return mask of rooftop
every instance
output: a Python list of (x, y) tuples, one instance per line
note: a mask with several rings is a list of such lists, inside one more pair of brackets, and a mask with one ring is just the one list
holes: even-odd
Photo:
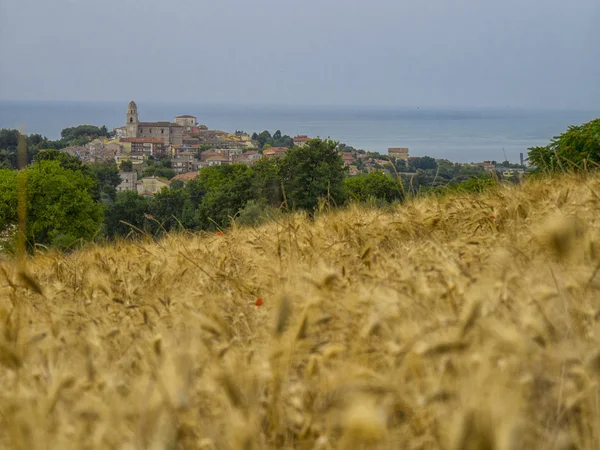
[(159, 139), (149, 138), (122, 138), (121, 137), (120, 142), (131, 143), (164, 143), (163, 141)]
[(163, 121), (161, 122), (138, 122), (138, 126), (147, 127), (181, 127), (181, 125), (174, 123)]
[(214, 156), (209, 158), (208, 157), (207, 161), (230, 161), (226, 158), (224, 158), (220, 156)]
[(180, 115), (175, 117), (176, 118), (192, 118), (196, 119), (196, 116), (190, 115)]
[(173, 178), (172, 177), (171, 181), (176, 180), (180, 180), (185, 182), (190, 181), (198, 177), (200, 173), (196, 172), (187, 172), (189, 173), (184, 173), (177, 175)]

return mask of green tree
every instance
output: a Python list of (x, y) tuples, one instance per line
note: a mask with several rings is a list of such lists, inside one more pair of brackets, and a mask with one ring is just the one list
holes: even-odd
[(145, 168), (142, 173), (142, 177), (150, 177), (155, 176), (164, 178), (169, 179), (173, 178), (176, 174), (173, 169), (163, 167), (155, 165), (152, 165)]
[[(421, 157), (413, 157), (409, 159), (409, 166), (415, 169), (428, 170), (433, 170), (437, 169), (437, 163), (435, 159), (431, 157), (427, 156)], [(404, 164), (404, 162), (401, 163)]]
[(0, 236), (11, 228), (17, 225), (17, 211), (18, 201), (17, 188), (18, 184), (17, 181), (18, 173), (16, 170), (0, 168)]
[[(257, 135), (254, 132), (253, 136), (253, 140), (259, 141), (258, 142), (261, 148), (272, 140), (272, 137), (269, 131), (266, 130)], [(254, 139), (255, 134), (256, 135), (256, 139)]]
[(272, 206), (278, 207), (283, 203), (282, 186), (282, 179), (280, 174), (281, 162), (280, 158), (261, 158), (252, 165), (253, 173), (253, 189), (255, 201), (263, 201)]
[(114, 201), (116, 196), (116, 188), (121, 183), (121, 179), (116, 163), (97, 162), (88, 165), (89, 171), (91, 175), (96, 181), (100, 195), (100, 199), (105, 203)]
[(137, 235), (138, 233), (135, 228), (143, 231), (147, 231), (146, 216), (149, 212), (149, 201), (147, 198), (140, 196), (134, 191), (124, 191), (117, 193), (114, 203), (108, 206), (105, 213), (104, 222), (104, 229), (107, 236), (111, 238), (119, 236), (124, 237), (130, 234)]
[(391, 202), (395, 200), (401, 200), (403, 196), (402, 190), (398, 182), (382, 172), (378, 171), (363, 175), (358, 175), (354, 177), (345, 178), (345, 186), (348, 192), (349, 197), (361, 202), (367, 201), (371, 199), (376, 199), (383, 200), (387, 202)]
[(150, 224), (156, 231), (156, 233), (166, 232), (180, 228), (182, 217), (188, 194), (189, 192), (179, 189), (166, 188), (155, 194), (151, 200), (149, 206), (149, 214), (155, 220)]
[(528, 155), (528, 160), (534, 167), (538, 171), (550, 172), (554, 171), (573, 170), (577, 171), (587, 168), (593, 167), (600, 163), (600, 118), (599, 118), (578, 126), (571, 126), (563, 133), (552, 140), (550, 144), (544, 147), (541, 146), (529, 148)]
[(170, 188), (172, 189), (179, 190), (183, 188), (185, 184), (182, 179), (173, 179), (175, 180), (171, 180)]
[[(40, 161), (21, 173), (27, 177), (27, 240), (30, 246), (37, 244), (49, 245), (64, 248), (70, 247), (79, 241), (91, 240), (99, 231), (103, 215), (103, 206), (94, 201), (90, 193), (95, 181), (80, 171), (63, 168), (59, 161)], [(17, 221), (17, 175), (11, 175), (4, 171), (0, 171), (0, 183), (3, 193), (0, 226), (15, 225)]]
[(313, 212), (318, 206), (319, 198), (327, 198), (338, 205), (344, 204), (345, 198), (344, 182), (345, 172), (343, 161), (337, 151), (337, 142), (329, 140), (313, 139), (303, 146), (290, 149), (282, 160), (280, 172), (284, 187), (288, 206), (292, 208), (305, 209)]
[(120, 170), (122, 170), (124, 172), (132, 172), (133, 170), (133, 165), (132, 161), (128, 160), (123, 160), (120, 164)]
[(228, 226), (231, 220), (245, 205), (252, 197), (252, 190), (253, 172), (251, 168), (241, 164), (208, 167), (200, 171), (198, 178), (187, 183), (186, 187), (188, 191), (191, 206), (197, 205), (194, 214), (193, 227), (199, 229), (212, 229)]
[(78, 125), (80, 126), (64, 128), (61, 132), (61, 137), (68, 141), (72, 141), (83, 137), (89, 141), (90, 141), (98, 137), (104, 137), (109, 135), (108, 131), (105, 126), (100, 128), (96, 126), (90, 125)]
[(77, 157), (64, 152), (58, 150), (52, 149), (37, 154), (34, 159), (34, 164), (38, 163), (42, 161), (58, 161), (63, 168), (70, 170), (77, 171), (81, 171), (85, 173), (85, 175), (91, 175), (89, 169), (85, 167), (81, 160)]

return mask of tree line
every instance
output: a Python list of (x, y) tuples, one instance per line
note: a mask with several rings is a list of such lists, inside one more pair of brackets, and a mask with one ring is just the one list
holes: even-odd
[[(110, 133), (104, 125), (100, 127), (89, 125), (78, 125), (80, 126), (64, 128), (61, 132), (61, 138), (57, 140), (50, 140), (46, 137), (39, 134), (33, 134), (25, 136), (28, 163), (32, 162), (34, 158), (40, 150), (51, 149), (59, 150), (71, 146), (82, 146), (87, 144), (93, 140), (100, 137), (109, 137)], [(19, 131), (14, 129), (0, 129), (0, 169), (18, 169), (18, 159)]]

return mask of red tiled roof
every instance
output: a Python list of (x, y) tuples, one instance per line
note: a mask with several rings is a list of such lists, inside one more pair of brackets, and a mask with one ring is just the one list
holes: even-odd
[(311, 140), (313, 138), (310, 138), (304, 135), (300, 135), (293, 138), (293, 141), (301, 141), (303, 142)]
[(200, 173), (196, 172), (187, 172), (189, 173), (184, 173), (177, 175), (173, 178), (172, 177), (171, 181), (176, 180), (180, 180), (185, 182), (190, 181), (198, 177)]

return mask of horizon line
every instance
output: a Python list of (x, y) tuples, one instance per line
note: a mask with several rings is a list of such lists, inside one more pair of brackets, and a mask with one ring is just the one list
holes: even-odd
[(127, 100), (118, 99), (102, 100), (94, 100), (84, 99), (80, 100), (66, 99), (28, 99), (0, 98), (0, 103), (20, 103), (25, 104), (29, 103), (50, 104), (79, 104), (84, 103), (107, 104), (128, 103), (133, 100), (140, 104), (167, 105), (185, 105), (196, 106), (200, 105), (213, 106), (232, 106), (252, 108), (287, 108), (302, 109), (313, 108), (317, 109), (338, 108), (365, 108), (372, 109), (379, 108), (384, 109), (417, 110), (512, 110), (535, 111), (565, 111), (600, 112), (600, 108), (567, 106), (534, 106), (512, 105), (419, 105), (397, 104), (377, 104), (373, 103), (365, 104), (339, 103), (276, 103), (268, 102), (256, 103), (225, 101), (216, 102), (211, 100), (207, 102), (188, 100), (137, 100), (133, 99)]

